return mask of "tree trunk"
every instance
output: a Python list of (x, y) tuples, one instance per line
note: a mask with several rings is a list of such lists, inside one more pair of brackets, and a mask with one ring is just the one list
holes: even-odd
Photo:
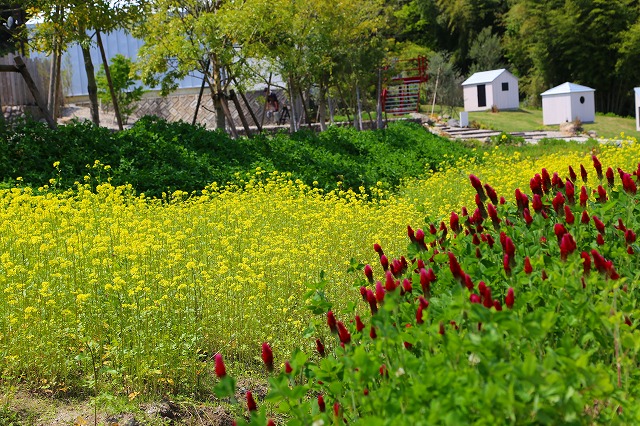
[(290, 98), (290, 128), (292, 133), (297, 132), (297, 121), (295, 101), (295, 92), (293, 82), (293, 78), (289, 76), (289, 82), (288, 82)]
[(89, 46), (81, 45), (85, 68), (87, 76), (87, 85), (92, 121), (96, 126), (100, 126), (99, 109), (97, 90), (97, 84), (95, 78), (95, 71), (91, 56)]
[(362, 104), (361, 100), (360, 93), (359, 85), (356, 85), (356, 95), (357, 117), (357, 128), (360, 132), (361, 131), (363, 130), (362, 119)]
[(1, 90), (0, 92), (0, 126), (2, 126), (3, 125), (5, 121), (4, 116), (4, 112), (2, 104)]
[[(50, 66), (49, 84), (48, 91), (47, 101), (48, 105), (48, 109), (55, 120), (55, 90), (57, 86), (56, 80), (57, 76), (56, 69), (57, 71), (57, 63), (59, 59), (58, 52), (59, 48), (59, 44), (58, 40), (57, 33), (54, 33), (53, 38), (53, 43), (52, 60)], [(61, 7), (57, 5), (54, 13), (55, 13), (54, 21), (57, 22), (60, 16), (61, 12)]]
[[(262, 128), (264, 125), (264, 120), (265, 116), (268, 106), (268, 100), (266, 96), (265, 97), (264, 108), (263, 108), (260, 121), (260, 126), (258, 127)], [(267, 85), (267, 92), (266, 90), (267, 95), (267, 97), (270, 92), (271, 88), (272, 73), (270, 73)]]
[(122, 120), (115, 91), (111, 77), (108, 62), (102, 41), (101, 36), (99, 30), (96, 31), (97, 43), (101, 54), (104, 67), (105, 73), (113, 103), (114, 111), (119, 129), (119, 130), (123, 131), (123, 124)]
[(326, 104), (325, 100), (326, 94), (326, 86), (322, 80), (319, 85), (318, 108), (318, 119), (321, 131), (325, 131), (327, 127), (325, 122), (326, 118)]
[(251, 136), (251, 132), (250, 128), (243, 111), (240, 103), (236, 94), (234, 90), (230, 90), (230, 98), (233, 102), (245, 131), (246, 136), (249, 137)]
[(377, 94), (377, 103), (376, 107), (377, 121), (377, 129), (383, 129), (382, 108), (382, 84), (381, 71), (380, 67), (378, 71)]

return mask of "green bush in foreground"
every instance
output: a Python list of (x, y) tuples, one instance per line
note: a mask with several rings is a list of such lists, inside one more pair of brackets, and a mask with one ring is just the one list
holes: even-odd
[[(640, 265), (636, 231), (640, 228), (637, 185), (640, 173), (609, 169), (604, 174), (599, 160), (593, 156), (595, 174), (588, 174), (581, 164), (581, 181), (570, 167), (565, 180), (544, 170), (531, 179), (531, 196), (517, 189), (515, 203), (507, 202), (472, 174), (469, 179), (476, 192), (476, 208), (452, 214), (448, 223), (429, 224), (425, 231), (408, 228), (409, 244), (406, 258), (391, 259), (375, 244), (383, 271), (376, 282), (374, 268), (365, 264), (363, 277), (355, 282), (364, 301), (345, 312), (333, 313), (322, 282), (309, 290), (306, 307), (327, 319), (316, 323), (317, 355), (295, 352), (280, 371), (274, 371), (273, 354), (268, 343), (263, 343), (262, 356), (270, 376), (270, 391), (265, 401), (258, 401), (247, 391), (248, 422), (262, 425), (278, 411), (284, 413), (289, 424), (414, 424), (639, 424), (640, 410), (637, 401), (640, 384), (636, 358), (640, 349), (637, 272)], [(216, 391), (220, 397), (231, 394), (234, 384), (224, 370), (224, 362), (219, 353), (216, 357), (216, 373), (220, 379)]]
[[(88, 167), (97, 161), (111, 167), (111, 183), (118, 185), (131, 184), (137, 192), (144, 192), (147, 196), (156, 197), (179, 190), (191, 193), (200, 191), (213, 182), (223, 186), (249, 175), (253, 176), (257, 167), (267, 171), (291, 172), (293, 179), (301, 179), (305, 184), (329, 191), (336, 188), (338, 182), (343, 188), (376, 187), (380, 181), (383, 187), (396, 188), (404, 178), (422, 176), (426, 170), (434, 170), (444, 159), (450, 162), (461, 156), (469, 156), (471, 151), (458, 144), (431, 134), (415, 123), (406, 122), (390, 123), (388, 129), (359, 132), (349, 128), (332, 128), (320, 134), (304, 131), (293, 134), (261, 135), (251, 138), (231, 139), (225, 132), (208, 130), (182, 122), (172, 123), (153, 117), (144, 117), (130, 129), (116, 133), (94, 126), (89, 122), (74, 122), (51, 131), (43, 123), (23, 122), (11, 127), (0, 128), (0, 180), (10, 182), (21, 176), (24, 184), (36, 187), (47, 185), (55, 173), (58, 187), (69, 188), (77, 181), (82, 183)], [(55, 161), (60, 164), (59, 173), (50, 167)]]

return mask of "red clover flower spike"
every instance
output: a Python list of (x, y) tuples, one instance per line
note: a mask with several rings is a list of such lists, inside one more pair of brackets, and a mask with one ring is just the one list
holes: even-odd
[(332, 333), (337, 333), (337, 322), (335, 317), (332, 311), (328, 311), (327, 314), (327, 323)]
[(266, 341), (262, 345), (262, 359), (268, 372), (272, 372), (274, 367), (273, 362), (273, 355), (272, 350), (270, 346)]
[(214, 357), (215, 367), (215, 373), (218, 378), (222, 378), (226, 376), (226, 368), (223, 359), (222, 355), (220, 353), (216, 353)]
[(592, 155), (593, 165), (595, 169), (599, 180), (603, 180), (602, 165), (601, 163), (595, 155)]
[(511, 286), (507, 291), (507, 295), (505, 299), (505, 305), (506, 305), (508, 309), (512, 309), (514, 304), (515, 298), (514, 294), (514, 290)]
[(254, 399), (251, 391), (247, 391), (246, 394), (247, 406), (249, 411), (257, 411), (257, 405)]
[(341, 343), (345, 344), (345, 345), (350, 343), (351, 341), (351, 335), (344, 325), (341, 321), (338, 321), (337, 325), (338, 329), (338, 333)]

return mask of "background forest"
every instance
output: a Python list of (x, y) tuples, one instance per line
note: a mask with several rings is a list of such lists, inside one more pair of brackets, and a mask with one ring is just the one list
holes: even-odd
[[(449, 105), (462, 104), (459, 83), (475, 71), (505, 67), (520, 78), (521, 98), (527, 106), (539, 106), (541, 92), (556, 85), (569, 81), (595, 88), (596, 111), (626, 116), (633, 113), (632, 87), (640, 85), (640, 4), (635, 0), (356, 0), (347, 2), (335, 0), (248, 0), (243, 2), (198, 0), (98, 0), (25, 0), (23, 7), (27, 17), (39, 16), (43, 22), (27, 36), (30, 48), (47, 52), (64, 51), (70, 43), (78, 42), (86, 49), (99, 41), (99, 34), (123, 27), (145, 41), (139, 53), (137, 73), (148, 83), (156, 83), (166, 94), (175, 87), (176, 80), (196, 70), (204, 73), (221, 121), (225, 114), (221, 100), (231, 88), (255, 84), (257, 73), (252, 67), (257, 58), (261, 67), (280, 75), (286, 82), (289, 93), (314, 93), (320, 119), (326, 115), (327, 95), (356, 99), (359, 87), (374, 100), (379, 69), (393, 69), (394, 59), (426, 55), (430, 57), (431, 93), (437, 79), (440, 85), (438, 102)], [(12, 5), (0, 3), (0, 10)]]

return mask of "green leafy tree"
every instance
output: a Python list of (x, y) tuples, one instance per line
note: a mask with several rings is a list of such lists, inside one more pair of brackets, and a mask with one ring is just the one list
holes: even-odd
[(480, 32), (475, 40), (471, 44), (469, 52), (469, 57), (472, 61), (470, 73), (495, 69), (499, 69), (504, 67), (502, 60), (502, 51), (500, 37), (492, 32), (492, 27), (487, 27), (480, 31)]
[[(144, 0), (125, 1), (121, 0), (114, 1), (104, 0), (70, 0), (66, 1), (50, 0), (25, 0), (25, 6), (29, 12), (42, 18), (42, 23), (34, 27), (30, 35), (32, 46), (37, 50), (54, 54), (59, 54), (65, 50), (70, 43), (77, 43), (81, 46), (88, 83), (87, 87), (91, 105), (92, 121), (99, 126), (99, 115), (97, 91), (97, 84), (95, 80), (95, 68), (90, 53), (90, 48), (96, 42), (101, 51), (103, 59), (103, 67), (106, 59), (100, 36), (100, 32), (109, 32), (120, 28), (128, 29), (132, 23), (142, 20), (141, 7)], [(117, 105), (113, 105), (120, 123)], [(108, 63), (106, 69), (108, 71)]]
[[(115, 91), (122, 118), (124, 125), (128, 122), (129, 117), (134, 113), (137, 108), (136, 104), (142, 97), (144, 90), (142, 86), (136, 86), (136, 80), (139, 80), (139, 76), (133, 72), (134, 61), (120, 54), (116, 54), (111, 60), (110, 68), (111, 70), (112, 84)], [(107, 105), (112, 104), (112, 99), (108, 81), (107, 82), (104, 65), (97, 74), (98, 96)]]
[[(196, 71), (202, 74), (214, 103), (217, 128), (224, 129), (227, 120), (232, 123), (227, 101), (229, 88), (234, 80), (245, 80), (243, 41), (235, 38), (237, 32), (234, 27), (241, 24), (239, 13), (245, 5), (233, 1), (187, 0), (150, 0), (146, 6), (149, 13), (146, 20), (138, 25), (134, 33), (145, 41), (139, 52), (138, 68), (144, 81), (151, 84), (159, 84), (164, 95), (176, 89), (178, 80)], [(260, 22), (253, 23), (259, 29)]]
[(522, 86), (532, 104), (539, 103), (539, 93), (555, 85), (570, 81), (596, 88), (596, 108), (603, 112), (624, 113), (630, 90), (640, 77), (640, 71), (629, 64), (634, 51), (634, 28), (640, 18), (640, 7), (635, 0), (569, 0), (565, 1), (553, 0), (536, 1), (530, 0), (515, 1), (505, 17), (506, 31), (504, 41), (506, 55), (518, 75), (523, 76)]

